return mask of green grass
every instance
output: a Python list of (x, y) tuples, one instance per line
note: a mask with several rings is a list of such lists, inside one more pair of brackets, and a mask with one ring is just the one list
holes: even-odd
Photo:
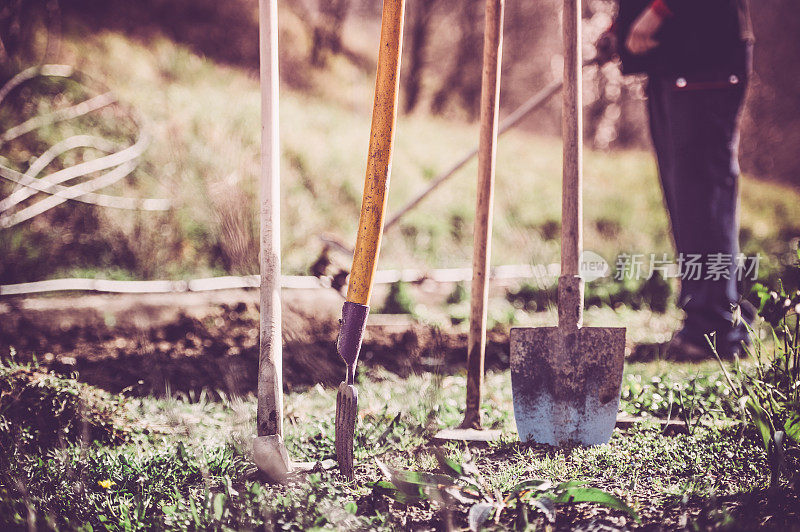
[[(153, 138), (140, 170), (109, 192), (173, 199), (177, 210), (164, 215), (123, 212), (87, 207), (60, 207), (97, 221), (73, 238), (97, 243), (58, 261), (45, 260), (68, 242), (54, 242), (45, 223), (33, 222), (17, 230), (21, 237), (8, 242), (19, 261), (37, 265), (33, 268), (18, 267), (7, 280), (33, 280), (34, 276), (81, 273), (83, 268), (122, 268), (139, 278), (163, 276), (178, 277), (256, 271), (256, 195), (259, 170), (259, 91), (255, 73), (215, 64), (159, 37), (144, 45), (112, 32), (65, 39), (65, 55), (69, 62), (107, 84), (123, 102), (143, 118)], [(373, 79), (366, 74), (336, 69), (320, 74), (325, 90), (305, 94), (286, 89), (281, 93), (283, 266), (286, 273), (304, 273), (321, 251), (320, 233), (333, 233), (346, 242), (354, 240), (365, 167)], [(502, 138), (498, 151), (493, 264), (557, 262), (561, 157), (559, 140), (515, 130)], [(602, 152), (587, 150), (585, 166), (586, 246), (612, 261), (619, 252), (655, 253), (670, 252), (669, 233), (652, 155), (643, 151)], [(409, 215), (384, 238), (380, 267), (452, 267), (470, 264), (476, 169), (474, 161)], [(389, 205), (390, 212), (397, 209), (477, 142), (477, 125), (452, 122), (417, 114), (399, 117)], [(746, 252), (764, 252), (764, 274), (781, 269), (780, 256), (789, 250), (789, 239), (800, 234), (800, 198), (794, 189), (745, 178), (742, 187), (742, 225)], [(38, 147), (87, 129), (131, 139), (131, 125), (108, 111), (88, 120), (58, 124), (3, 148), (5, 155), (22, 169)], [(47, 254), (27, 248), (33, 244), (51, 250)], [(16, 115), (2, 118), (11, 125)]]
[[(128, 440), (117, 444), (78, 438), (37, 452), (6, 442), (0, 487), (0, 514), (5, 525), (23, 526), (35, 514), (37, 522), (68, 530), (209, 529), (252, 529), (269, 522), (274, 528), (305, 529), (314, 527), (396, 529), (411, 522), (444, 519), (437, 506), (423, 501), (407, 509), (366, 485), (381, 478), (374, 457), (400, 469), (431, 470), (437, 467), (429, 437), (439, 428), (458, 425), (462, 416), (464, 375), (442, 376), (423, 374), (401, 379), (390, 373), (375, 373), (372, 380), (359, 382), (359, 417), (356, 442), (357, 482), (349, 483), (330, 470), (297, 477), (285, 486), (272, 486), (259, 479), (249, 457), (250, 439), (255, 426), (255, 400), (251, 397), (210, 401), (206, 395), (163, 399), (126, 398), (114, 409), (126, 422)], [(483, 406), (485, 426), (503, 430), (502, 440), (483, 448), (450, 443), (444, 446), (447, 456), (460, 461), (471, 459), (493, 488), (504, 491), (527, 477), (557, 481), (580, 480), (610, 492), (632, 506), (648, 523), (672, 522), (676, 511), (695, 519), (719, 498), (754, 497), (769, 484), (767, 457), (755, 434), (747, 432), (741, 440), (735, 422), (719, 425), (710, 416), (697, 422), (692, 434), (664, 437), (655, 425), (643, 424), (625, 433), (616, 432), (607, 446), (555, 449), (537, 445), (523, 445), (516, 441), (508, 373), (489, 373)], [(691, 375), (705, 390), (697, 396), (710, 410), (715, 405), (727, 408), (723, 398), (730, 393), (716, 365), (669, 365), (658, 363), (628, 365), (623, 383), (623, 409), (641, 415), (664, 416), (666, 390), (683, 387)], [(333, 458), (333, 415), (336, 391), (318, 386), (286, 397), (285, 435), (290, 455), (295, 460), (318, 461)], [(47, 386), (76, 390), (63, 403), (72, 404), (88, 391), (85, 386), (50, 375)], [(566, 510), (564, 519), (581, 521), (588, 507)], [(603, 509), (600, 514), (624, 520), (622, 513)], [(464, 519), (465, 508), (455, 508), (456, 522)]]

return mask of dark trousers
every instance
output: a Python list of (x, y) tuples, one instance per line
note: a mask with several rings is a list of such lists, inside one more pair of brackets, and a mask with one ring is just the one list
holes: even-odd
[[(684, 328), (678, 333), (688, 340), (707, 346), (704, 335), (715, 331), (719, 352), (728, 352), (748, 337), (744, 324), (732, 325), (733, 307), (739, 300), (736, 260), (739, 253), (738, 238), (738, 186), (739, 176), (738, 153), (740, 112), (742, 107), (746, 82), (740, 78), (736, 84), (726, 82), (712, 85), (694, 86), (674, 76), (650, 74), (647, 92), (651, 135), (657, 157), (659, 173), (679, 263), (691, 260), (703, 264), (700, 272), (686, 268), (681, 273), (680, 304), (686, 313)], [(726, 260), (730, 261), (730, 266), (719, 265)]]

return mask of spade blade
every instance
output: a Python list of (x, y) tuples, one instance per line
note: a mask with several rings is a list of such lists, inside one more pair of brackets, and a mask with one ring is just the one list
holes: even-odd
[(337, 460), (342, 474), (349, 479), (353, 479), (354, 475), (354, 437), (357, 412), (358, 395), (355, 386), (342, 382), (339, 387), (337, 394), (335, 428), (335, 447)]
[(573, 328), (545, 328), (512, 328), (510, 336), (511, 350), (510, 359), (515, 418), (520, 440), (561, 446), (571, 442), (586, 445), (604, 444), (609, 440), (615, 424), (618, 409), (624, 360), (625, 328), (597, 328), (593, 327)]

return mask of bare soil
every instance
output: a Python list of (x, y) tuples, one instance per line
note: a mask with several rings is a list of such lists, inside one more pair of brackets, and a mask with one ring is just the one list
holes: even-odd
[[(216, 390), (232, 395), (241, 395), (256, 391), (258, 351), (258, 292), (252, 289), (200, 293), (139, 295), (104, 295), (7, 299), (0, 303), (0, 356), (9, 356), (11, 346), (20, 360), (36, 358), (45, 365), (61, 373), (78, 372), (80, 380), (116, 394), (124, 390), (132, 394), (161, 396), (168, 393)], [(287, 391), (316, 384), (337, 385), (344, 373), (344, 365), (337, 355), (335, 345), (342, 299), (334, 291), (284, 290), (283, 319), (284, 350), (283, 355), (284, 386)], [(466, 367), (466, 334), (455, 330), (442, 330), (416, 323), (405, 315), (372, 315), (369, 320), (360, 359), (362, 371), (371, 372), (380, 367), (403, 376), (422, 371), (456, 372)], [(508, 368), (507, 335), (493, 331), (489, 336), (486, 365), (489, 370)]]

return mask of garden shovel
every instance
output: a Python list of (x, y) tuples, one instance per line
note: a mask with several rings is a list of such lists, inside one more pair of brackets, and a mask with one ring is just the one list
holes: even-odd
[(257, 394), (257, 436), (253, 438), (253, 459), (257, 466), (271, 481), (282, 482), (289, 473), (309, 471), (319, 467), (326, 469), (330, 467), (329, 461), (315, 462), (295, 462), (290, 459), (283, 438), (283, 390), (282, 371), (280, 226), (279, 200), (280, 194), (279, 162), (280, 156), (278, 108), (279, 91), (277, 27), (277, 0), (259, 0), (260, 62), (262, 138), (260, 185), (260, 337)]
[(465, 418), (459, 428), (439, 431), (434, 438), (442, 440), (477, 441), (490, 441), (500, 438), (500, 430), (482, 430), (480, 408), (484, 370), (488, 293), (488, 272), (491, 253), (491, 236), (495, 167), (498, 130), (500, 71), (502, 52), (502, 35), (504, 0), (486, 0), (481, 100), (481, 120), (478, 157), (478, 188), (473, 251), (470, 324), (467, 356), (468, 364)]
[(391, 166), (391, 158), (397, 107), (404, 10), (405, 0), (384, 0), (377, 74), (366, 175), (357, 236), (347, 295), (343, 308), (337, 348), (338, 353), (347, 365), (346, 380), (340, 384), (337, 396), (335, 426), (335, 445), (337, 460), (342, 474), (353, 479), (353, 444), (357, 411), (358, 392), (354, 386), (355, 366), (358, 358), (369, 309), (369, 303), (383, 229), (385, 211)]
[(614, 428), (618, 409), (624, 359), (625, 329), (582, 327), (583, 301), (583, 281), (579, 275), (579, 260), (582, 244), (582, 206), (581, 202), (582, 164), (581, 73), (580, 28), (581, 0), (565, 0), (563, 15), (565, 62), (562, 121), (563, 159), (561, 256), (561, 272), (558, 282), (558, 326), (547, 328), (512, 328), (510, 335), (510, 359), (515, 418), (520, 439), (558, 446), (571, 442), (586, 445), (602, 444), (608, 441)]
[(259, 468), (273, 480), (281, 481), (290, 470), (290, 462), (283, 438), (283, 406), (280, 271), (279, 155), (278, 118), (278, 91), (277, 0), (259, 0), (260, 47), (260, 68), (262, 117), (262, 141), (260, 187), (260, 272), (261, 276), (260, 293), (260, 347), (258, 377), (257, 434), (253, 441), (254, 460)]

